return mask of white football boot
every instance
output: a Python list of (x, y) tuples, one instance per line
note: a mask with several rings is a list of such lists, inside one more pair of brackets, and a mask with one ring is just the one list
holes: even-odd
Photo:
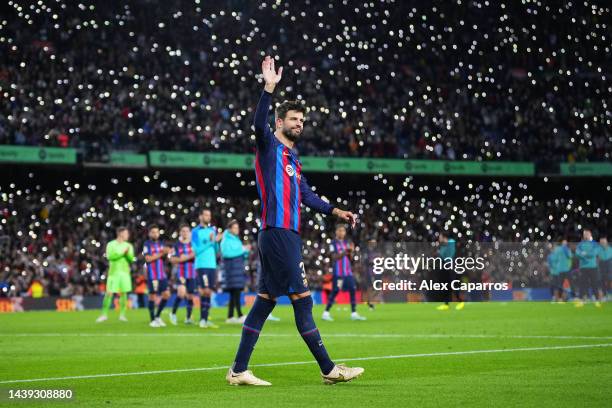
[(341, 364), (335, 365), (329, 374), (325, 375), (321, 373), (322, 378), (324, 383), (328, 385), (335, 384), (341, 382), (347, 382), (352, 380), (360, 376), (364, 371), (364, 369), (360, 367), (351, 368)]
[(172, 313), (168, 315), (170, 316), (169, 317), (171, 324), (176, 326), (177, 324), (177, 318), (176, 314)]
[(253, 375), (252, 371), (248, 370), (240, 373), (234, 373), (230, 367), (226, 376), (226, 379), (230, 385), (236, 385), (234, 386), (243, 385), (266, 386), (271, 386), (272, 384), (264, 380), (260, 379)]
[(367, 318), (358, 314), (357, 312), (352, 312), (351, 316), (351, 320), (358, 320), (362, 321), (367, 320)]

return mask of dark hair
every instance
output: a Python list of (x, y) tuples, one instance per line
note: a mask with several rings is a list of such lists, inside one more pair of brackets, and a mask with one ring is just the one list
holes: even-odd
[(345, 228), (343, 229), (347, 230), (347, 225), (344, 223), (337, 223), (335, 229), (338, 230), (340, 228)]
[(185, 223), (183, 223), (179, 225), (179, 231), (184, 228), (186, 227), (187, 228), (191, 229), (189, 225)]
[(235, 219), (233, 219), (227, 224), (226, 229), (228, 229), (229, 230), (232, 226), (236, 224), (236, 225), (240, 223)]
[(120, 226), (116, 228), (116, 234), (118, 235), (124, 231), (128, 230), (128, 228), (124, 226)]
[(149, 232), (150, 231), (154, 229), (159, 229), (159, 226), (155, 224), (151, 224), (148, 228)]
[(307, 110), (303, 103), (296, 100), (289, 101), (285, 99), (275, 110), (275, 115), (276, 119), (285, 119), (288, 112), (292, 110), (294, 111), (301, 112), (306, 116)]
[(211, 212), (211, 213), (212, 215), (212, 211), (209, 209), (211, 208), (202, 208), (199, 213), (200, 215), (204, 212), (207, 211)]

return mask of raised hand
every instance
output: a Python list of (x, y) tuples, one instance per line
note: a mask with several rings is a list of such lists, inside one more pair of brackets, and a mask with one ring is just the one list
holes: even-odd
[(266, 56), (262, 63), (262, 73), (264, 81), (266, 85), (266, 89), (273, 89), (277, 83), (281, 80), (283, 68), (281, 66), (278, 70), (278, 72), (275, 70), (274, 59), (269, 56)]

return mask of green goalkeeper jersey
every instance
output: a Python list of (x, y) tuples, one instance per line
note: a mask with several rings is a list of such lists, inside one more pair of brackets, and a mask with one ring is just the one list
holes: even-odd
[(108, 275), (121, 274), (130, 274), (130, 263), (134, 262), (135, 258), (133, 245), (128, 242), (119, 242), (115, 240), (108, 242), (106, 249), (106, 256), (109, 262), (109, 268)]

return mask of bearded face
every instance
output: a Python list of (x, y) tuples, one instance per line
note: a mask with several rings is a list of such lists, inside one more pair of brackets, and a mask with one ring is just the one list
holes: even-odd
[(204, 225), (206, 225), (210, 223), (212, 218), (211, 213), (209, 210), (203, 210), (200, 215), (199, 218), (200, 223)]
[(281, 132), (287, 139), (293, 142), (297, 141), (302, 133), (304, 124), (304, 113), (297, 111), (291, 110), (286, 113), (285, 119), (277, 118), (277, 128), (280, 128)]

